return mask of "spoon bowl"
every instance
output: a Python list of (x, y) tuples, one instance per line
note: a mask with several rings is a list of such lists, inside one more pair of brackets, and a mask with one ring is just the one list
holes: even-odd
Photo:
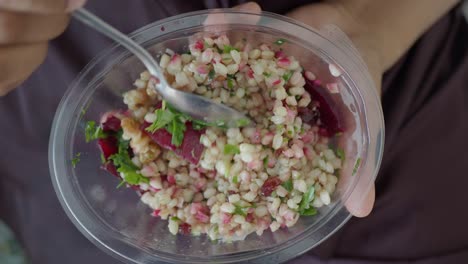
[(127, 49), (137, 57), (145, 66), (151, 75), (157, 78), (155, 88), (162, 98), (170, 104), (176, 109), (184, 113), (189, 115), (193, 118), (207, 122), (221, 124), (228, 127), (237, 127), (249, 125), (253, 123), (246, 115), (234, 109), (222, 104), (214, 102), (207, 98), (175, 89), (169, 86), (163, 75), (162, 70), (154, 59), (144, 48), (128, 37), (84, 8), (80, 8), (73, 13), (73, 17), (90, 27), (112, 39)]

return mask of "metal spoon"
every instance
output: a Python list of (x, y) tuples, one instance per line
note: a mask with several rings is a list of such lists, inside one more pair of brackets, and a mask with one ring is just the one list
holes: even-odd
[(193, 94), (180, 91), (169, 86), (164, 77), (162, 70), (154, 59), (144, 48), (122, 33), (96, 16), (85, 9), (83, 8), (77, 10), (73, 13), (73, 17), (90, 27), (103, 34), (120, 44), (140, 59), (152, 76), (156, 77), (160, 80), (159, 84), (155, 85), (157, 91), (162, 97), (166, 101), (175, 108), (180, 111), (187, 114), (196, 119), (225, 125), (228, 127), (236, 127), (248, 125), (253, 122), (247, 116), (240, 112), (224, 105), (212, 101), (207, 98)]

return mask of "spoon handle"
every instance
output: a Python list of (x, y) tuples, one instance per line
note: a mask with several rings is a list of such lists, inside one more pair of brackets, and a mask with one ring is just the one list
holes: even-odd
[[(160, 73), (162, 72), (158, 64), (150, 54), (141, 46), (121, 32), (99, 18), (84, 8), (81, 8), (73, 12), (73, 17), (77, 19), (86, 25), (92, 28), (101, 33), (120, 44), (131, 52), (140, 59), (151, 75), (158, 77), (161, 82), (165, 82), (164, 78)], [(159, 89), (162, 85), (157, 85)]]

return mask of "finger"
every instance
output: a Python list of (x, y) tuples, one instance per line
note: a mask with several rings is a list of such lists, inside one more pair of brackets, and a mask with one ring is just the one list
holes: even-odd
[(0, 0), (0, 10), (13, 11), (17, 12), (38, 13), (48, 14), (53, 13), (61, 13), (74, 10), (84, 5), (87, 0)]
[(365, 217), (370, 214), (373, 208), (375, 199), (375, 188), (373, 185), (367, 194), (364, 199), (362, 197), (358, 196), (352, 194), (351, 196), (347, 201), (345, 205), (349, 212), (353, 215), (357, 217)]
[(261, 11), (261, 7), (257, 4), (259, 3), (253, 2), (249, 2), (236, 6), (234, 6), (233, 9), (241, 11), (251, 12), (256, 13), (260, 13)]
[(2, 69), (0, 72), (0, 96), (4, 95), (13, 89), (30, 76), (33, 71), (44, 61), (47, 51), (47, 41), (42, 43), (38, 43), (21, 45), (7, 46), (0, 46), (0, 69)]
[(26, 43), (39, 42), (43, 42), (55, 38), (64, 31), (69, 21), (69, 16), (64, 14), (43, 15), (22, 13), (11, 13), (13, 12), (0, 11), (0, 44)]
[[(214, 12), (214, 13), (208, 15), (203, 24), (206, 26), (213, 25), (227, 25), (232, 23), (236, 23), (237, 21), (252, 20), (251, 23), (256, 24), (260, 18), (258, 17), (246, 16), (241, 14), (237, 14), (236, 16), (231, 15), (227, 16), (222, 13), (218, 13)], [(260, 14), (261, 12), (261, 7), (257, 3), (253, 2), (249, 2), (244, 4), (233, 7), (232, 9), (239, 11)]]

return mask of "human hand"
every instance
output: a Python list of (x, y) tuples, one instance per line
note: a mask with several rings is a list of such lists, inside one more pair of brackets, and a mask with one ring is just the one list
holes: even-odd
[[(353, 43), (366, 64), (376, 87), (377, 91), (380, 96), (381, 88), (381, 81), (384, 70), (378, 50), (374, 46), (376, 42), (373, 38), (371, 34), (367, 34), (354, 19), (336, 4), (334, 3), (325, 2), (316, 4), (307, 5), (294, 10), (286, 15), (315, 28), (319, 29), (327, 25), (336, 25), (342, 30)], [(374, 204), (375, 196), (375, 188), (373, 184), (367, 195), (363, 200), (359, 195), (351, 196), (345, 204), (350, 213), (358, 217), (365, 217), (371, 212)], [(352, 171), (352, 168), (348, 168), (347, 171)]]
[(42, 63), (46, 56), (47, 51), (48, 41), (60, 35), (65, 29), (69, 22), (69, 12), (83, 5), (86, 0), (0, 0), (0, 96), (6, 95), (10, 91), (14, 89), (30, 76), (35, 69)]

